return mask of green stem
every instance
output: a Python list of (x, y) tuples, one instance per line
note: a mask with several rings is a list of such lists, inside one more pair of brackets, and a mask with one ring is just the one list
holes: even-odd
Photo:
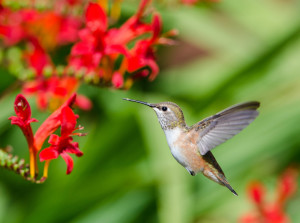
[(30, 171), (29, 164), (25, 164), (25, 160), (24, 159), (20, 159), (16, 156), (13, 155), (8, 152), (9, 150), (9, 148), (5, 149), (0, 149), (0, 167), (8, 169), (19, 175), (26, 180), (30, 181), (34, 183), (42, 183), (46, 180), (43, 177), (39, 180), (30, 177)]

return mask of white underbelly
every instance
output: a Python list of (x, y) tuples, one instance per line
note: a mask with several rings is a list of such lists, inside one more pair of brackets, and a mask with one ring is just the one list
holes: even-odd
[(174, 128), (174, 129), (164, 131), (166, 136), (167, 142), (171, 151), (171, 152), (173, 156), (179, 163), (185, 167), (189, 166), (188, 165), (188, 161), (186, 157), (181, 153), (182, 149), (178, 147), (175, 143), (178, 139), (178, 138), (182, 132), (182, 130), (178, 128)]

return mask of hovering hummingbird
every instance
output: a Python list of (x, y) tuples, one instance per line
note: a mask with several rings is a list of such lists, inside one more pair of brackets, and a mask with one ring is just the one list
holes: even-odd
[(155, 104), (124, 98), (124, 100), (140, 103), (153, 108), (157, 115), (160, 124), (166, 136), (169, 147), (174, 158), (194, 177), (198, 172), (202, 172), (205, 176), (219, 184), (227, 187), (233, 194), (238, 195), (226, 180), (224, 173), (214, 157), (210, 150), (221, 144), (232, 137), (237, 134), (246, 127), (257, 117), (258, 113), (257, 109), (261, 103), (255, 101), (243, 103), (232, 106), (189, 127), (185, 121), (183, 113), (180, 107), (174, 103), (170, 102), (164, 102)]

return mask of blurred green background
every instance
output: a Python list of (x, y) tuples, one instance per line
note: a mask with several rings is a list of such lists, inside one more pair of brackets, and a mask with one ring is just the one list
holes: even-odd
[[(80, 88), (80, 92), (91, 98), (95, 107), (88, 113), (76, 111), (80, 116), (78, 123), (84, 126), (88, 135), (78, 139), (80, 147), (84, 154), (83, 158), (74, 158), (75, 162), (74, 169), (71, 175), (65, 175), (66, 166), (61, 158), (50, 162), (49, 178), (43, 185), (36, 185), (23, 180), (8, 170), (0, 169), (0, 222), (8, 223), (63, 222), (85, 223), (102, 222), (116, 223), (143, 222), (180, 223), (201, 222), (222, 223), (237, 222), (240, 216), (254, 209), (247, 196), (246, 189), (249, 182), (257, 179), (267, 185), (270, 200), (274, 199), (274, 192), (278, 177), (289, 165), (299, 165), (300, 158), (300, 0), (229, 0), (213, 4), (200, 3), (196, 6), (183, 6), (171, 1), (156, 2), (157, 9), (162, 14), (165, 31), (175, 27), (179, 32), (176, 46), (160, 48), (158, 52), (158, 62), (162, 70), (154, 81), (138, 80), (129, 91), (102, 89), (84, 85)], [(261, 102), (260, 115), (252, 124), (237, 136), (217, 148), (213, 152), (231, 184), (240, 196), (236, 197), (225, 188), (200, 175), (193, 177), (175, 161), (170, 152), (162, 130), (153, 111), (145, 106), (123, 101), (124, 97), (151, 102), (172, 101), (180, 105), (184, 112), (188, 125), (192, 124), (233, 104), (250, 100), (257, 100)], [(28, 160), (28, 153), (24, 136), (16, 126), (11, 126), (7, 118), (13, 114), (13, 101), (17, 92), (0, 99), (0, 147), (13, 146), (15, 154)], [(300, 201), (298, 192), (288, 204), (286, 211), (292, 222), (300, 222)], [(123, 1), (122, 17), (126, 18), (136, 10), (137, 6), (134, 1)], [(2, 92), (15, 81), (2, 67), (0, 86)], [(33, 116), (41, 122), (49, 115), (38, 112), (31, 98)], [(37, 129), (39, 123), (34, 123), (32, 128)]]

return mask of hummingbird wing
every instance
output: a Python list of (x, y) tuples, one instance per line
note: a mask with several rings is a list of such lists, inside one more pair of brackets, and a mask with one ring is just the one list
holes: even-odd
[(233, 137), (246, 127), (256, 118), (259, 113), (256, 109), (259, 107), (260, 103), (253, 101), (239, 104), (232, 106), (218, 113), (203, 120), (192, 126), (192, 129), (197, 132), (198, 136), (197, 140), (197, 144), (199, 151), (201, 155), (205, 155), (206, 153), (222, 143)]

